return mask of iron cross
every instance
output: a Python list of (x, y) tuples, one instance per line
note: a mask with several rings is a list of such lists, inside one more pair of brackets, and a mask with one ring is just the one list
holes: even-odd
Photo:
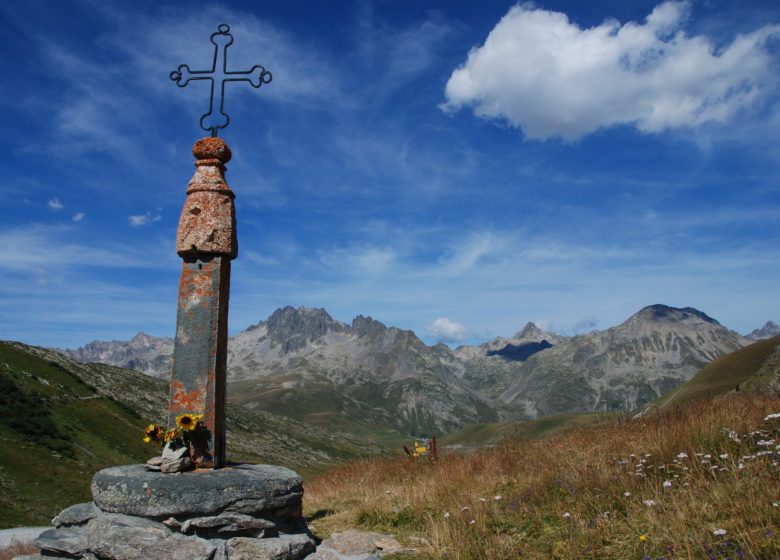
[[(229, 33), (230, 29), (228, 25), (220, 24), (217, 32), (212, 34), (210, 39), (214, 46), (214, 55), (211, 70), (192, 71), (187, 64), (180, 65), (177, 70), (170, 72), (170, 79), (180, 87), (184, 87), (192, 80), (211, 80), (211, 88), (209, 112), (201, 116), (200, 121), (201, 128), (207, 131), (211, 131), (211, 136), (216, 138), (218, 130), (228, 126), (230, 118), (224, 111), (225, 83), (231, 81), (245, 81), (250, 83), (255, 89), (271, 82), (272, 74), (260, 65), (256, 65), (247, 71), (227, 71), (227, 48), (233, 43), (233, 36)], [(214, 100), (218, 83), (218, 113), (216, 112)]]

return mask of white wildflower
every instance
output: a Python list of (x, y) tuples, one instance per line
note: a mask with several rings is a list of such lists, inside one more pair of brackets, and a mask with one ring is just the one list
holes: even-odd
[(759, 440), (756, 445), (763, 446), (771, 446), (775, 444), (775, 441), (771, 439), (767, 439), (769, 440)]
[(663, 487), (666, 488), (671, 488), (672, 486), (672, 482), (669, 480), (665, 480), (663, 483)]
[(646, 499), (648, 500), (644, 500), (644, 504), (648, 507), (652, 507), (656, 505), (656, 502), (652, 499)]
[(569, 519), (567, 518), (571, 518), (571, 514), (569, 512), (565, 512), (563, 515), (563, 517)]
[(444, 512), (443, 517), (446, 519), (450, 517), (450, 513), (448, 512)]
[(495, 497), (494, 495), (494, 500), (497, 501), (501, 500), (502, 498), (502, 496), (500, 495), (496, 495)]
[(741, 441), (738, 434), (734, 431), (729, 429), (725, 429), (723, 430), (727, 432), (729, 438), (733, 441), (740, 443)]
[(720, 454), (719, 457), (721, 459), (725, 459), (729, 457), (728, 453), (722, 453), (724, 454)]
[(727, 532), (726, 530), (722, 529), (717, 529), (712, 531), (713, 535), (718, 536), (722, 536), (726, 534)]
[(631, 496), (631, 493), (627, 491), (625, 493), (624, 491), (624, 496), (627, 497)]
[(488, 499), (480, 497), (482, 498), (479, 498), (479, 502), (483, 502), (482, 503), (487, 502), (487, 500)]
[(473, 519), (469, 521), (470, 526), (471, 525), (475, 524), (475, 520)]

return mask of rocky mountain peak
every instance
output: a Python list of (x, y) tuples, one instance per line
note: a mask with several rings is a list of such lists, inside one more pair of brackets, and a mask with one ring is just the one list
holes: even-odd
[(650, 321), (681, 322), (679, 321), (701, 320), (710, 324), (720, 326), (719, 322), (706, 314), (692, 307), (677, 308), (660, 304), (656, 304), (645, 307), (629, 318), (627, 322), (638, 321)]
[(382, 334), (387, 331), (387, 326), (371, 317), (366, 317), (362, 315), (359, 315), (352, 320), (351, 330), (353, 334), (362, 337), (364, 336), (373, 338), (374, 337)]
[(158, 337), (149, 335), (142, 331), (140, 331), (130, 340), (129, 345), (131, 349), (144, 349), (161, 345), (170, 342), (172, 339), (165, 337)]
[(293, 351), (304, 347), (308, 342), (312, 342), (324, 336), (329, 332), (345, 332), (348, 326), (335, 320), (322, 308), (311, 308), (286, 306), (275, 310), (265, 322), (269, 338), (273, 341), (283, 345), (285, 353)]
[(768, 321), (762, 328), (756, 329), (746, 336), (751, 340), (760, 340), (770, 338), (774, 336), (780, 335), (780, 324), (778, 324), (773, 321)]
[(512, 337), (515, 339), (532, 339), (543, 338), (544, 334), (542, 330), (537, 327), (534, 322), (529, 322)]

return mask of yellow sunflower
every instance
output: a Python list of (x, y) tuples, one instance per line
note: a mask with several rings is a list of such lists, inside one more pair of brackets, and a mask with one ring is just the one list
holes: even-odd
[(179, 435), (179, 434), (178, 430), (173, 429), (166, 431), (164, 438), (164, 442), (168, 443), (177, 439)]
[(163, 433), (162, 427), (158, 424), (150, 424), (145, 430), (145, 434), (144, 441), (147, 443), (154, 441), (161, 441)]
[(176, 423), (179, 428), (184, 431), (191, 431), (195, 429), (199, 420), (202, 418), (202, 415), (198, 415), (186, 413), (181, 415), (176, 418)]

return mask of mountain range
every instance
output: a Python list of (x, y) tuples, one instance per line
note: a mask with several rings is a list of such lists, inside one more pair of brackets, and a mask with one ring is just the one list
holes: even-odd
[[(544, 332), (531, 322), (510, 338), (497, 338), (477, 346), (462, 346), (453, 350), (443, 344), (427, 346), (412, 331), (389, 327), (370, 317), (358, 316), (349, 324), (335, 320), (323, 309), (285, 307), (229, 339), (228, 399), (251, 410), (262, 410), (320, 426), (356, 433), (374, 433), (379, 429), (417, 435), (452, 432), (470, 424), (531, 418), (571, 412), (628, 410), (643, 405), (686, 381), (710, 361), (745, 346), (750, 341), (697, 309), (649, 305), (618, 326), (573, 337)], [(174, 340), (140, 333), (130, 341), (94, 342), (64, 353), (81, 362), (101, 362), (133, 369), (164, 380), (169, 374)]]

